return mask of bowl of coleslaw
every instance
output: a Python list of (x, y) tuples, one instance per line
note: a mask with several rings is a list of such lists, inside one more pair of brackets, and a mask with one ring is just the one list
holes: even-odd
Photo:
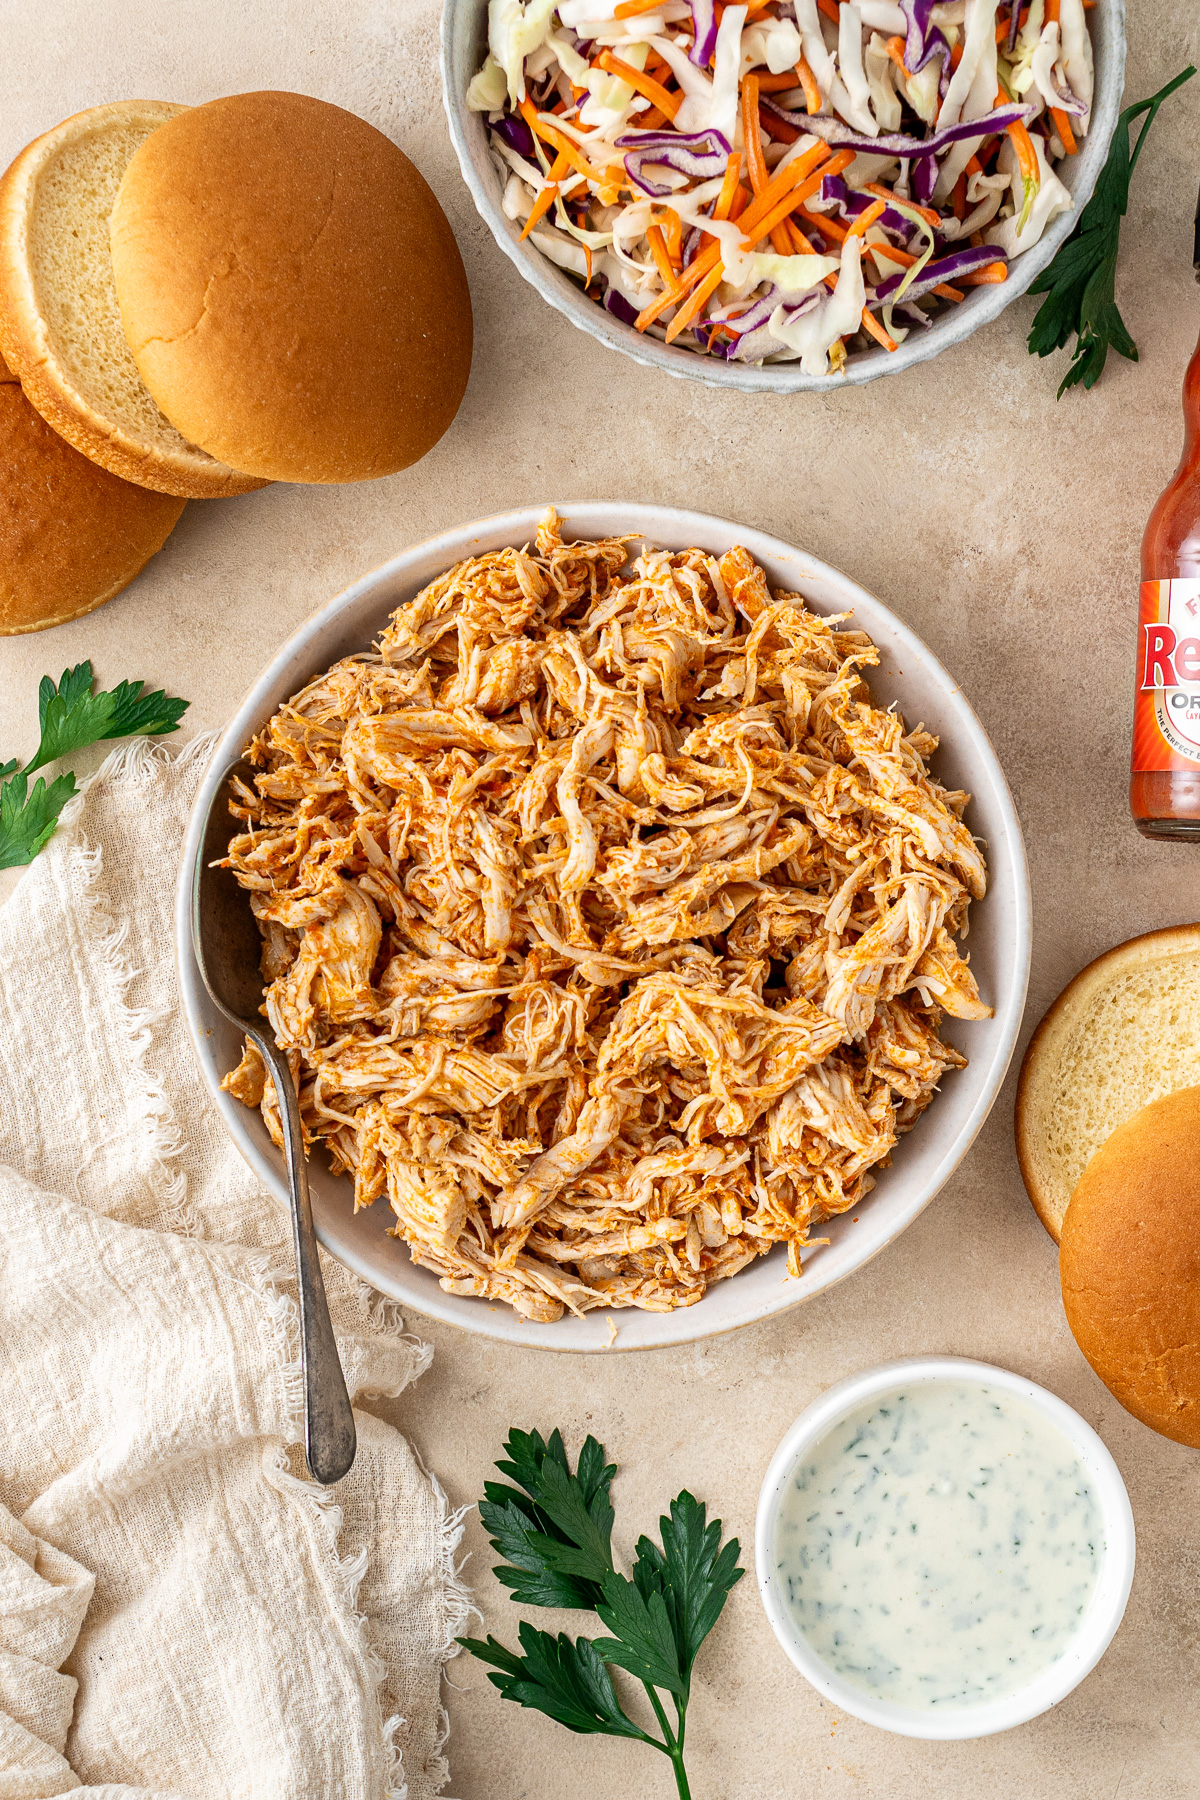
[(445, 0), (442, 21), (443, 100), (463, 176), (498, 245), (545, 300), (606, 346), (676, 376), (751, 392), (822, 391), (900, 371), (966, 339), (1028, 288), (1072, 230), (1104, 164), (1120, 108), (1125, 66), (1124, 0), (799, 0), (752, 0), (722, 7), (713, 0)]

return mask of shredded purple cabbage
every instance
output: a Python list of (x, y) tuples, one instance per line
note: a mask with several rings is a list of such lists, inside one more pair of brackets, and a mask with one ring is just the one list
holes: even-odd
[[(995, 245), (970, 246), (928, 264), (918, 277), (911, 282), (905, 291), (904, 300), (914, 300), (927, 294), (940, 284), (971, 274), (993, 263), (1007, 261), (1004, 251)], [(875, 289), (874, 303), (883, 303), (896, 293), (905, 278), (903, 272), (885, 278)]]
[(907, 34), (903, 61), (907, 72), (917, 73), (928, 59), (926, 46), (932, 11), (938, 0), (899, 0), (901, 10), (907, 20)]
[(524, 118), (516, 115), (506, 114), (491, 126), (492, 131), (499, 137), (516, 153), (532, 161), (535, 155), (532, 133)]
[[(822, 181), (819, 198), (822, 202), (833, 201), (840, 217), (851, 221), (875, 203), (877, 197), (849, 189), (842, 176), (826, 176)], [(908, 220), (893, 207), (886, 207), (876, 223), (900, 237), (906, 246), (913, 228)]]
[(718, 30), (714, 0), (689, 0), (693, 19), (694, 41), (688, 59), (698, 67), (706, 68), (715, 50)]
[[(743, 329), (725, 350), (726, 359), (744, 362), (761, 362), (765, 356), (775, 353), (783, 347), (770, 331), (769, 321), (780, 304), (778, 292), (773, 290), (772, 295), (735, 321), (738, 326), (758, 312), (761, 305), (767, 308), (766, 317), (747, 330)], [(788, 321), (815, 309), (821, 302), (820, 290), (813, 290), (794, 304), (784, 304), (783, 311)]]
[(1066, 83), (1056, 80), (1054, 68), (1052, 66), (1049, 73), (1049, 84), (1056, 97), (1055, 104), (1060, 110), (1081, 118), (1089, 110), (1084, 102), (1077, 98)]
[(1010, 58), (1014, 52), (1019, 31), (1020, 17), (1020, 0), (1012, 0), (1006, 45), (1006, 53)]
[(902, 318), (909, 324), (925, 329), (930, 329), (932, 325), (932, 319), (915, 304), (910, 304), (906, 301), (900, 304), (897, 310)]
[(935, 157), (925, 156), (914, 162), (911, 177), (914, 198), (920, 206), (928, 206), (932, 199), (939, 172)]
[(656, 183), (642, 173), (645, 164), (662, 165), (695, 180), (710, 179), (724, 172), (730, 153), (730, 145), (720, 132), (712, 127), (690, 134), (660, 131), (630, 132), (616, 139), (616, 147), (630, 152), (624, 159), (625, 169), (632, 183), (651, 198), (665, 198), (672, 191), (669, 186)]
[(603, 298), (603, 304), (606, 310), (620, 321), (631, 326), (635, 325), (638, 315), (636, 310), (619, 290), (609, 284)]
[(1029, 121), (1034, 115), (1033, 107), (1009, 102), (976, 120), (958, 122), (932, 134), (922, 140), (901, 133), (881, 134), (874, 139), (855, 131), (830, 115), (822, 114), (805, 118), (805, 128), (835, 149), (846, 148), (860, 153), (887, 155), (914, 160), (930, 160), (938, 156), (954, 142), (969, 138), (979, 138), (1004, 133), (1013, 123)]
[(928, 32), (923, 49), (915, 66), (909, 69), (907, 58), (908, 54), (906, 48), (905, 59), (907, 72), (911, 75), (919, 74), (935, 56), (942, 55), (943, 61), (939, 88), (949, 85), (951, 52), (949, 43), (940, 29), (933, 26)]

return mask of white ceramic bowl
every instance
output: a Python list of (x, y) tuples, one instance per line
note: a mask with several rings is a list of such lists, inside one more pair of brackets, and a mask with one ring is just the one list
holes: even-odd
[[(386, 1233), (392, 1217), (383, 1201), (354, 1215), (347, 1177), (335, 1178), (319, 1158), (309, 1173), (320, 1241), (373, 1285), (421, 1312), (498, 1339), (558, 1350), (631, 1349), (691, 1341), (766, 1317), (809, 1298), (862, 1266), (916, 1217), (960, 1163), (993, 1104), (1013, 1052), (1024, 1004), (1030, 956), (1030, 899), (1021, 831), (1000, 765), (977, 718), (954, 681), (916, 636), (873, 596), (828, 566), (764, 533), (696, 513), (642, 504), (590, 503), (561, 507), (567, 533), (586, 538), (633, 531), (655, 544), (677, 549), (696, 544), (719, 554), (741, 542), (765, 568), (773, 585), (801, 592), (820, 612), (850, 611), (882, 651), (881, 667), (869, 675), (874, 693), (886, 703), (896, 700), (912, 725), (923, 720), (943, 741), (933, 767), (949, 787), (972, 792), (967, 822), (987, 846), (990, 893), (971, 910), (971, 966), (996, 1016), (987, 1022), (948, 1023), (947, 1035), (970, 1055), (969, 1068), (948, 1074), (934, 1103), (898, 1147), (867, 1201), (820, 1230), (831, 1242), (808, 1255), (801, 1278), (788, 1278), (782, 1249), (761, 1259), (732, 1279), (718, 1283), (694, 1306), (663, 1314), (629, 1309), (537, 1326), (498, 1304), (442, 1292), (434, 1275), (413, 1265), (404, 1244)], [(543, 506), (482, 520), (414, 546), (363, 578), (315, 614), (282, 648), (250, 689), (220, 740), (199, 792), (185, 847), (175, 920), (182, 1001), (205, 1082), (237, 1144), (266, 1185), (284, 1194), (283, 1167), (259, 1117), (219, 1090), (220, 1078), (238, 1060), (241, 1044), (202, 989), (189, 944), (189, 895), (202, 818), (223, 772), (280, 704), (339, 658), (368, 646), (397, 606), (457, 560), (504, 546), (532, 541)]]
[(671, 375), (751, 393), (835, 390), (898, 372), (930, 359), (993, 320), (1033, 282), (1074, 227), (1104, 165), (1120, 108), (1125, 72), (1125, 0), (1102, 0), (1089, 14), (1095, 60), (1095, 99), (1089, 131), (1081, 152), (1057, 165), (1057, 172), (1074, 197), (1074, 209), (1053, 220), (1038, 244), (1013, 262), (1007, 282), (973, 288), (962, 303), (943, 311), (928, 330), (914, 330), (893, 353), (880, 348), (850, 357), (844, 375), (808, 376), (794, 362), (760, 366), (727, 362), (664, 343), (617, 320), (529, 242), (519, 242), (520, 227), (505, 216), (501, 204), (503, 188), (488, 151), (485, 115), (467, 109), (465, 94), (487, 51), (487, 0), (444, 0), (441, 29), (443, 102), (462, 173), (478, 209), (500, 248), (544, 299), (603, 344)]
[[(1099, 1662), (1120, 1624), (1130, 1592), (1135, 1560), (1135, 1528), (1128, 1495), (1116, 1463), (1098, 1435), (1073, 1409), (1049, 1391), (1012, 1372), (985, 1363), (952, 1357), (918, 1357), (881, 1365), (836, 1383), (800, 1414), (775, 1453), (762, 1486), (756, 1518), (756, 1570), (761, 1598), (773, 1630), (790, 1659), (813, 1686), (835, 1705), (873, 1725), (903, 1736), (941, 1740), (979, 1738), (1022, 1724), (1061, 1702)], [(835, 1673), (809, 1644), (786, 1605), (776, 1570), (775, 1537), (780, 1503), (801, 1459), (849, 1412), (900, 1385), (947, 1380), (974, 1383), (1013, 1394), (1031, 1404), (1063, 1433), (1089, 1475), (1105, 1524), (1106, 1546), (1096, 1590), (1068, 1650), (1036, 1679), (1018, 1692), (980, 1705), (927, 1713), (876, 1699)]]

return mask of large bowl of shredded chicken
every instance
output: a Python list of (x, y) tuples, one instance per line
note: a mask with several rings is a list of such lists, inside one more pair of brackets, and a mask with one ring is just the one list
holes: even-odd
[(191, 957), (186, 910), (203, 817), (222, 783), (237, 824), (226, 859), (260, 925), (265, 1015), (298, 1083), (319, 1237), (377, 1289), (425, 1312), (488, 1335), (561, 1349), (633, 1348), (700, 1338), (796, 1305), (861, 1266), (918, 1215), (963, 1157), (997, 1094), (1019, 1030), (1029, 959), (1029, 898), (1020, 831), (1003, 775), (982, 728), (951, 678), (898, 618), (842, 575), (764, 534), (671, 508), (593, 504), (490, 519), (406, 551), (319, 612), (266, 669), (220, 741), (197, 801), (180, 881), (179, 948), (184, 1004), (205, 1078), (242, 1150), (265, 1182), (284, 1192), (278, 1101), (261, 1059), (207, 1002)]

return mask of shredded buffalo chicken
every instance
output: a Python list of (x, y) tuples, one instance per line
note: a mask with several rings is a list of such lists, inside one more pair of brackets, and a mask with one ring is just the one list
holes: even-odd
[[(228, 857), (262, 927), (265, 1011), (299, 1088), (306, 1135), (353, 1177), (356, 1207), (386, 1195), (411, 1254), (451, 1292), (502, 1300), (533, 1321), (604, 1307), (686, 1306), (780, 1242), (796, 1275), (813, 1226), (855, 1205), (961, 1053), (938, 1039), (940, 1015), (990, 1016), (955, 942), (985, 884), (985, 863), (961, 816), (969, 796), (941, 789), (926, 767), (937, 739), (872, 704), (861, 672), (879, 659), (867, 636), (770, 587), (749, 553), (668, 552), (620, 539), (567, 543), (549, 512), (531, 549), (507, 549), (461, 562), (400, 608), (372, 651), (345, 659), (282, 707), (250, 748), (255, 791), (240, 785), (233, 810), (245, 824)], [(275, 1093), (252, 1045), (224, 1083), (281, 1137)]]

